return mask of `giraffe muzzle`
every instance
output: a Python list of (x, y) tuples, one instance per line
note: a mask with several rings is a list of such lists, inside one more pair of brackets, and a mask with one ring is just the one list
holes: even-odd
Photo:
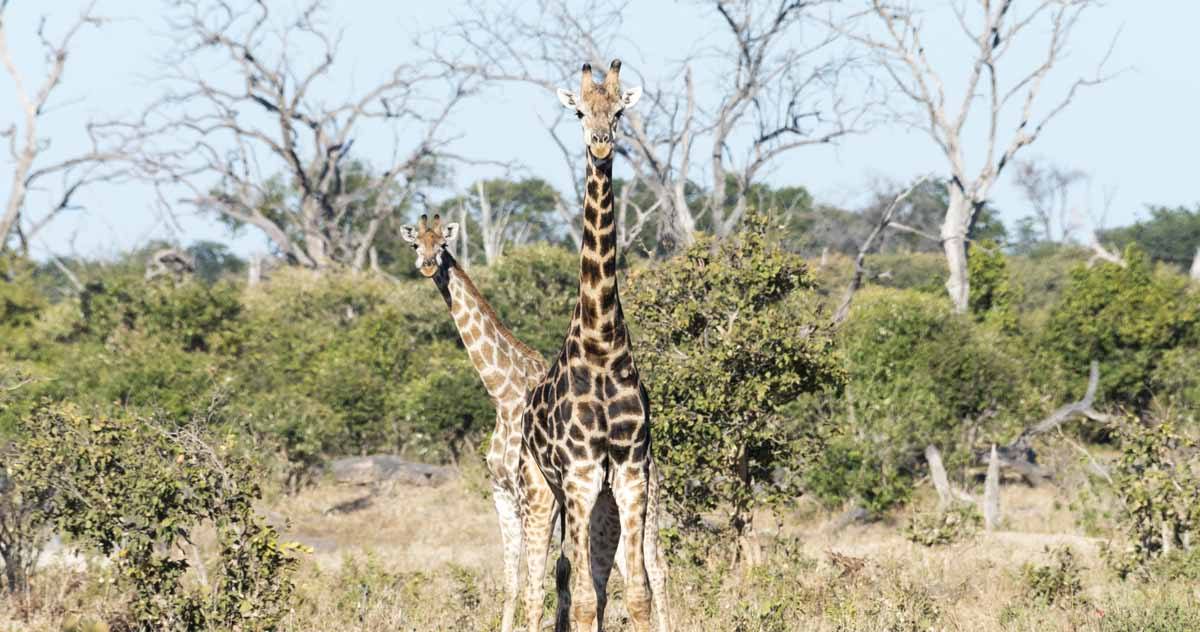
[[(593, 142), (589, 144), (589, 150), (593, 157), (599, 160), (606, 160), (610, 158), (613, 152), (613, 146), (610, 140), (602, 140), (604, 141)], [(608, 139), (607, 134), (603, 138)]]

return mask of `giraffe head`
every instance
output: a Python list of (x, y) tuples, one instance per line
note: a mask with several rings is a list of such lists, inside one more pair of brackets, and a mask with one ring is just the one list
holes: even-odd
[(613, 151), (619, 119), (626, 108), (634, 105), (641, 96), (642, 88), (638, 87), (622, 91), (619, 80), (621, 64), (620, 59), (614, 59), (602, 83), (595, 82), (590, 64), (584, 64), (581, 73), (581, 87), (578, 94), (562, 89), (557, 90), (558, 100), (566, 107), (573, 110), (582, 123), (584, 141), (592, 158), (598, 161), (610, 160)]
[(407, 225), (401, 226), (401, 236), (404, 241), (410, 243), (416, 254), (416, 267), (425, 277), (433, 277), (442, 266), (447, 264), (452, 260), (447, 252), (448, 245), (457, 238), (459, 225), (454, 222), (443, 224), (440, 215), (435, 215), (431, 223), (426, 215), (422, 215), (416, 226)]

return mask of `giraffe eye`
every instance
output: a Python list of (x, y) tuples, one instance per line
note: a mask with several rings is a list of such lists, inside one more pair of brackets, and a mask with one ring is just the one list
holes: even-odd
[(575, 114), (578, 119), (583, 119), (584, 115), (581, 110), (576, 110)]

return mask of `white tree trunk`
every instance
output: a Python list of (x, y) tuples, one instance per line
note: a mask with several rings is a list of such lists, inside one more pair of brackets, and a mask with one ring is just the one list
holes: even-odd
[(459, 237), (459, 265), (464, 269), (469, 269), (470, 265), (469, 256), (469, 238), (467, 217), (466, 204), (460, 204), (459, 213), (460, 236)]
[(968, 310), (969, 292), (969, 284), (966, 245), (966, 233), (971, 220), (971, 203), (957, 186), (951, 185), (949, 203), (941, 230), (941, 236), (948, 266), (949, 276), (946, 283), (947, 291), (957, 313), (964, 313)]
[(999, 460), (996, 445), (992, 444), (989, 463), (985, 480), (985, 488), (983, 500), (983, 510), (985, 529), (990, 532), (995, 530), (1001, 520), (1000, 489), (1000, 475)]
[(481, 237), (484, 249), (485, 264), (490, 266), (502, 255), (502, 239), (503, 225), (493, 216), (491, 204), (486, 195), (485, 189), (482, 180), (477, 182), (477, 191), (479, 200)]
[(1198, 247), (1190, 270), (1190, 277), (1196, 281), (1200, 281), (1200, 247)]

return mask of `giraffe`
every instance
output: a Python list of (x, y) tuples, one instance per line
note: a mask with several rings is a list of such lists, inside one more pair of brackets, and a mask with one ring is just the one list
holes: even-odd
[[(669, 627), (665, 596), (666, 568), (657, 544), (657, 483), (650, 448), (650, 410), (648, 397), (632, 358), (628, 334), (618, 295), (616, 278), (617, 242), (612, 184), (612, 166), (617, 123), (624, 110), (638, 102), (641, 88), (621, 91), (619, 82), (620, 60), (613, 60), (602, 84), (595, 83), (590, 64), (583, 64), (580, 94), (558, 89), (559, 102), (573, 110), (582, 123), (587, 159), (586, 196), (580, 254), (579, 297), (560, 354), (531, 393), (524, 413), (519, 475), (527, 570), (526, 611), (531, 614), (543, 596), (540, 578), (545, 570), (549, 534), (547, 524), (557, 500), (564, 519), (563, 534), (570, 542), (570, 567), (579, 570), (570, 577), (570, 622), (575, 630), (598, 631), (602, 626), (610, 564), (603, 559), (590, 537), (595, 508), (605, 487), (610, 488), (620, 521), (620, 551), (624, 567), (626, 605), (635, 631), (649, 632), (653, 597), (658, 597), (659, 630)], [(536, 614), (527, 620), (529, 632), (541, 628)]]
[(505, 597), (500, 628), (505, 632), (512, 632), (520, 584), (520, 560), (523, 537), (517, 502), (517, 469), (521, 436), (520, 419), (527, 391), (546, 371), (546, 363), (539, 353), (519, 341), (503, 323), (466, 273), (457, 264), (447, 247), (457, 239), (459, 228), (457, 223), (443, 223), (437, 214), (431, 223), (423, 214), (415, 227), (406, 225), (401, 228), (401, 236), (416, 252), (416, 267), (422, 275), (432, 279), (449, 309), (465, 348), (496, 410), (495, 426), (487, 451), (486, 462), (492, 481), (492, 495), (499, 521), (503, 552)]
[[(423, 214), (416, 225), (401, 227), (401, 237), (412, 245), (416, 255), (416, 265), (421, 274), (432, 279), (446, 303), (470, 358), (496, 409), (496, 421), (486, 459), (493, 486), (493, 498), (499, 520), (504, 554), (504, 577), (505, 597), (501, 622), (501, 632), (512, 632), (520, 584), (520, 559), (523, 539), (519, 508), (517, 504), (517, 470), (522, 427), (521, 420), (527, 393), (545, 373), (546, 364), (541, 354), (520, 342), (504, 324), (448, 250), (458, 236), (458, 223), (443, 223), (437, 214), (431, 223)], [(593, 530), (600, 556), (611, 560), (618, 546), (619, 523), (610, 492), (602, 495)], [(561, 559), (556, 575), (560, 595), (558, 619), (563, 619), (569, 599), (565, 594), (565, 559)]]

